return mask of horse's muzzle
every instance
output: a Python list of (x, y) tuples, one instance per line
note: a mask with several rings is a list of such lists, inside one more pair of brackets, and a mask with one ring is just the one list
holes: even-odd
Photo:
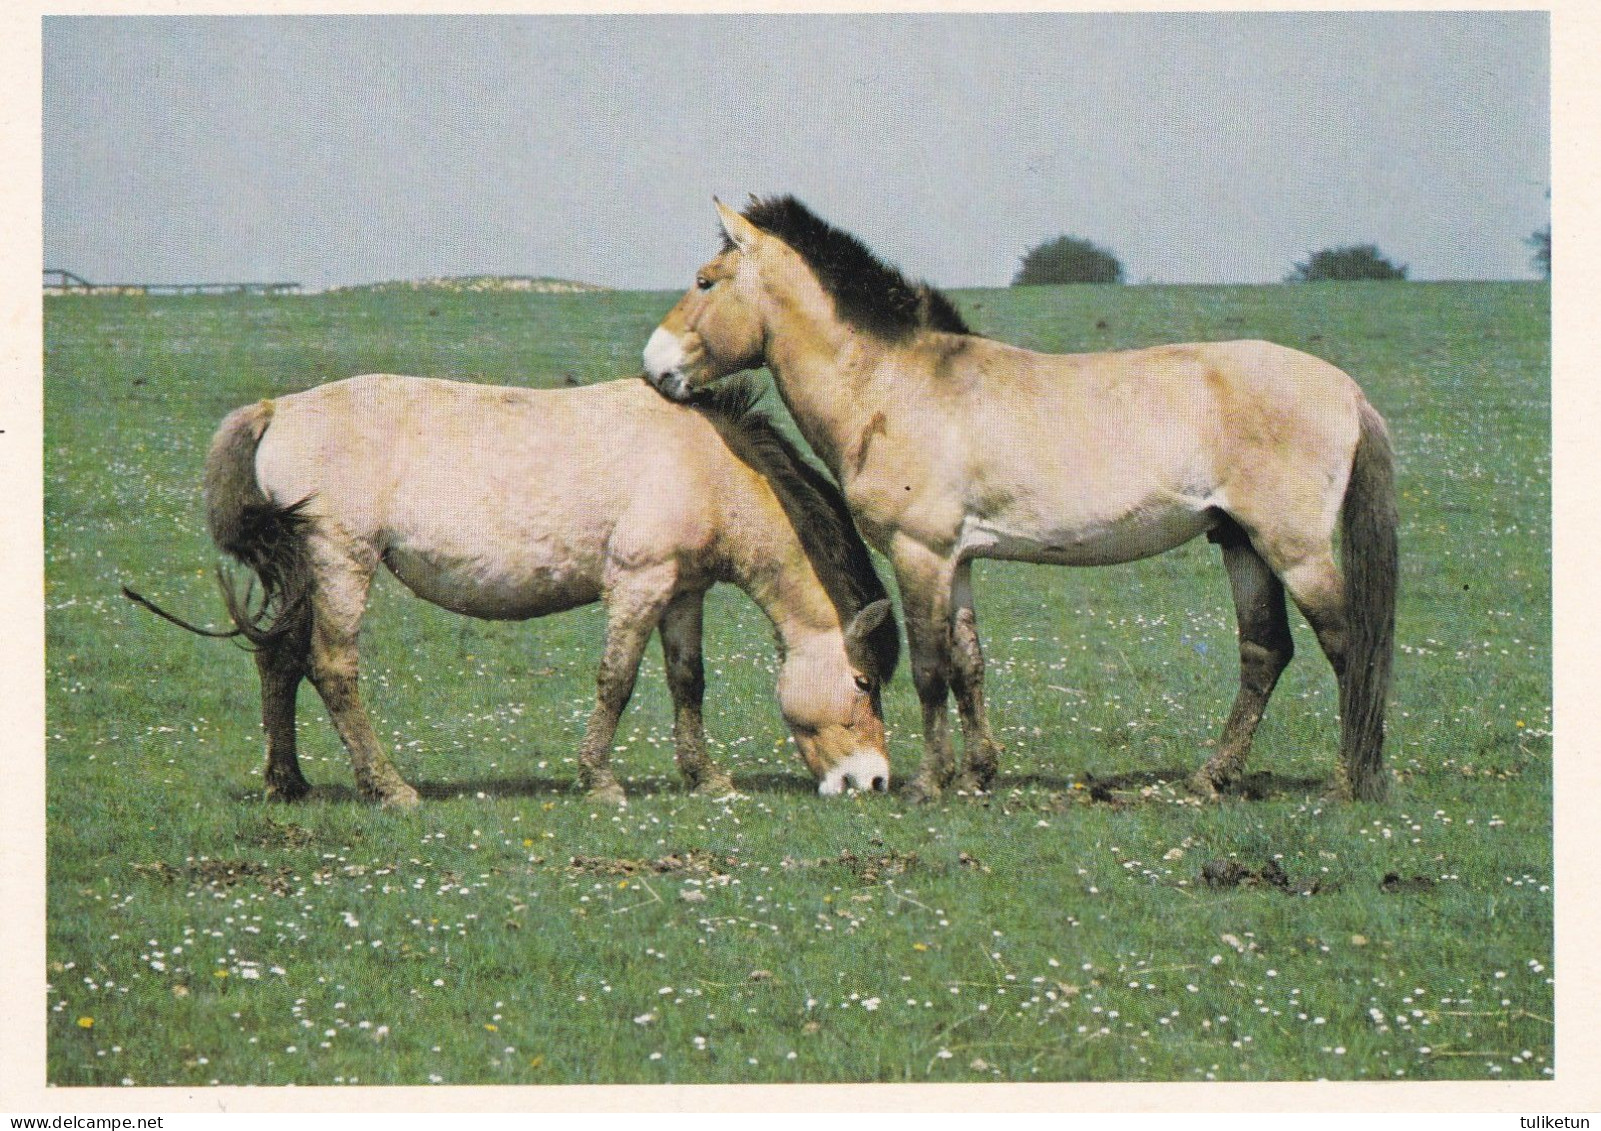
[(818, 787), (819, 794), (825, 796), (836, 796), (850, 789), (862, 791), (887, 792), (890, 784), (890, 772), (888, 762), (883, 756), (872, 752), (862, 751), (851, 755), (830, 769), (824, 776)]
[(681, 373), (673, 370), (659, 375), (647, 374), (647, 379), (657, 391), (670, 400), (677, 402), (685, 402), (691, 398), (692, 392), (688, 382)]
[(683, 343), (677, 336), (659, 326), (652, 334), (643, 351), (645, 374), (650, 383), (662, 394), (672, 400), (681, 402), (689, 399), (692, 390), (682, 368), (686, 359)]

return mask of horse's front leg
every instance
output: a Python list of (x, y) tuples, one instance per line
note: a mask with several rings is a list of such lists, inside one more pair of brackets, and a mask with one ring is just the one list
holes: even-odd
[(609, 584), (606, 599), (608, 620), (605, 643), (597, 677), (597, 700), (586, 730), (579, 758), (580, 783), (592, 799), (619, 805), (626, 804), (626, 797), (610, 766), (610, 752), (620, 717), (631, 696), (645, 647), (672, 595), (676, 569), (669, 563), (616, 578)]
[(924, 758), (916, 776), (908, 783), (904, 795), (914, 803), (934, 799), (956, 776), (947, 709), (952, 667), (952, 638), (949, 625), (951, 575), (943, 559), (920, 545), (903, 539), (893, 544), (891, 556), (902, 598), (913, 679), (922, 710), (924, 742)]
[(951, 683), (962, 724), (966, 769), (958, 778), (958, 787), (973, 792), (983, 792), (989, 789), (996, 775), (998, 756), (1002, 748), (991, 733), (983, 694), (984, 660), (977, 631), (971, 583), (971, 563), (963, 559), (954, 570), (951, 592)]
[(704, 591), (681, 594), (669, 603), (661, 616), (660, 633), (668, 685), (674, 704), (674, 731), (677, 763), (684, 780), (693, 791), (714, 796), (726, 796), (736, 791), (731, 778), (709, 758), (706, 748), (702, 707), (705, 687), (702, 642)]

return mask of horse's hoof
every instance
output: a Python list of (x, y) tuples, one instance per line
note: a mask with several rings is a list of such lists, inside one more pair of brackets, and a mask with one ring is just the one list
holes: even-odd
[(1386, 799), (1388, 783), (1381, 777), (1355, 785), (1341, 774), (1330, 785), (1321, 796), (1320, 800), (1327, 803), (1338, 804), (1357, 802), (1382, 802)]
[(268, 802), (294, 803), (303, 799), (311, 792), (312, 786), (303, 779), (293, 779), (285, 781), (268, 780), (265, 790), (265, 797)]
[(1003, 748), (991, 740), (986, 742), (979, 758), (970, 759), (966, 768), (958, 779), (960, 788), (970, 792), (986, 793), (990, 791), (998, 774), (998, 761)]
[(616, 780), (598, 784), (590, 788), (587, 792), (588, 799), (595, 802), (620, 807), (626, 807), (627, 803), (626, 795), (622, 786)]
[(954, 783), (954, 787), (960, 792), (974, 795), (987, 794), (994, 777), (993, 770), (987, 773), (976, 771), (970, 769), (958, 776)]
[(1335, 779), (1325, 797), (1332, 802), (1358, 802), (1377, 803), (1386, 800), (1390, 783), (1388, 775), (1382, 770), (1353, 774), (1345, 766), (1336, 770)]
[(915, 778), (906, 785), (902, 792), (903, 799), (910, 804), (924, 804), (938, 799), (941, 789), (933, 783), (921, 778)]
[(408, 811), (418, 808), (421, 803), (421, 798), (417, 791), (409, 785), (403, 783), (399, 786), (391, 787), (383, 792), (379, 799), (380, 808)]
[(1218, 784), (1207, 771), (1203, 770), (1197, 772), (1189, 778), (1187, 784), (1189, 792), (1203, 801), (1214, 802), (1221, 800), (1222, 795)]
[(725, 775), (706, 776), (693, 787), (691, 792), (696, 795), (713, 799), (727, 798), (736, 794), (737, 790), (731, 778)]
[(1379, 776), (1370, 780), (1359, 782), (1353, 791), (1353, 800), (1361, 802), (1376, 803), (1381, 803), (1387, 800), (1389, 787), (1389, 783), (1386, 778)]

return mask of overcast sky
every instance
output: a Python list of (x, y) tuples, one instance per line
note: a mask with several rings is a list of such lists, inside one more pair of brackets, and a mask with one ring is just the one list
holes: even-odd
[(1004, 286), (1029, 245), (1067, 232), (1114, 250), (1133, 281), (1273, 282), (1315, 248), (1373, 242), (1420, 280), (1530, 278), (1528, 236), (1549, 218), (1549, 20), (1543, 12), (1378, 13), (353, 17), (45, 17), (44, 22), (44, 263), (102, 282), (296, 281), (312, 287), (395, 278), (482, 273), (550, 275), (627, 288), (682, 288), (716, 245), (711, 198), (789, 192), (911, 274), (944, 286)]

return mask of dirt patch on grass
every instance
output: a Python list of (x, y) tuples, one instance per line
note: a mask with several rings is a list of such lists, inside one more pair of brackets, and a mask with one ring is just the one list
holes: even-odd
[(846, 848), (836, 856), (800, 860), (790, 857), (784, 858), (780, 865), (786, 869), (805, 868), (844, 868), (864, 882), (872, 883), (885, 876), (896, 876), (904, 874), (920, 865), (920, 860), (916, 853), (904, 853), (896, 851), (880, 854), (861, 856)]
[[(699, 848), (670, 853), (654, 859), (575, 855), (568, 862), (567, 871), (575, 875), (631, 876), (640, 875), (667, 875), (721, 877), (749, 864), (735, 856), (721, 856)], [(785, 856), (779, 866), (786, 870), (842, 868), (864, 882), (873, 883), (881, 878), (901, 875), (921, 865), (918, 854), (893, 851), (863, 854), (846, 849), (833, 856), (805, 859)], [(970, 859), (962, 861), (966, 867), (983, 868), (978, 862)]]
[(1380, 883), (1380, 890), (1387, 894), (1415, 894), (1433, 890), (1436, 881), (1430, 877), (1419, 875), (1406, 878), (1395, 872), (1385, 874)]
[(257, 884), (277, 895), (286, 896), (294, 889), (292, 869), (283, 866), (273, 867), (246, 860), (225, 860), (200, 859), (186, 861), (184, 868), (176, 868), (164, 861), (149, 863), (134, 863), (130, 865), (135, 874), (152, 877), (168, 884), (184, 881), (192, 885), (216, 890), (231, 888), (243, 883)]
[(309, 846), (316, 839), (315, 834), (301, 825), (291, 822), (278, 822), (269, 816), (254, 833), (242, 832), (236, 835), (236, 841), (270, 849), (285, 848), (301, 848)]
[(1258, 868), (1252, 868), (1234, 859), (1219, 858), (1207, 861), (1202, 866), (1199, 878), (1205, 887), (1216, 890), (1257, 887), (1272, 888), (1289, 894), (1304, 895), (1318, 894), (1328, 890), (1322, 880), (1307, 882), (1295, 882), (1278, 862), (1271, 859)]
[(667, 855), (653, 859), (637, 859), (576, 855), (571, 858), (567, 867), (574, 874), (625, 876), (644, 874), (651, 875), (724, 875), (739, 864), (736, 857), (721, 857), (704, 850), (692, 849)]

